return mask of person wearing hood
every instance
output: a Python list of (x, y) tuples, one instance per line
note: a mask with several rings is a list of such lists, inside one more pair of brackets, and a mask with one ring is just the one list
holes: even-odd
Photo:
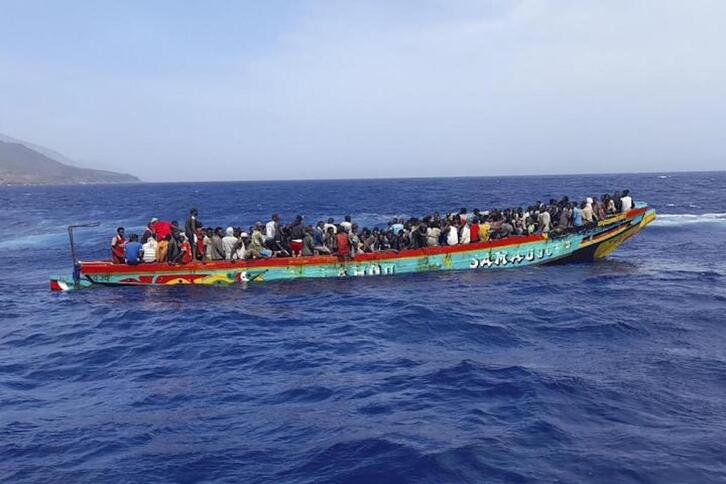
[(313, 256), (315, 253), (315, 240), (313, 234), (314, 230), (312, 226), (307, 226), (305, 229), (305, 234), (303, 240), (302, 256)]
[(225, 259), (225, 250), (223, 242), (223, 233), (221, 227), (216, 227), (211, 239), (211, 252), (212, 260), (217, 261)]
[(226, 230), (225, 235), (222, 239), (222, 243), (224, 254), (224, 260), (232, 260), (233, 255), (235, 251), (238, 242), (238, 238), (234, 236), (234, 231), (233, 227), (228, 227)]
[(582, 216), (584, 220), (585, 225), (592, 225), (594, 221), (593, 200), (592, 198), (588, 197), (585, 202), (584, 206), (582, 208)]

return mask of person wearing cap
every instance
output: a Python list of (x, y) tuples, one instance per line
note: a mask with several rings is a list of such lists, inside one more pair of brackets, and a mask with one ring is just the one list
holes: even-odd
[(249, 237), (248, 233), (241, 231), (241, 228), (236, 230), (237, 239), (237, 243), (235, 251), (233, 255), (233, 260), (244, 260), (246, 256), (246, 242)]

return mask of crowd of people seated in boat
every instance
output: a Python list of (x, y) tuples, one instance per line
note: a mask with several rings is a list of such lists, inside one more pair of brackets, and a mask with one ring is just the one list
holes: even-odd
[(585, 229), (596, 225), (598, 221), (633, 208), (633, 200), (627, 190), (597, 198), (588, 198), (580, 203), (571, 202), (567, 197), (546, 203), (540, 202), (526, 208), (497, 209), (486, 211), (461, 209), (442, 216), (437, 212), (418, 218), (393, 218), (385, 228), (362, 228), (349, 216), (337, 223), (332, 217), (309, 226), (299, 214), (290, 224), (284, 224), (279, 214), (275, 213), (267, 223), (258, 222), (246, 230), (240, 227), (217, 227), (205, 226), (200, 222), (198, 209), (192, 209), (183, 228), (177, 222), (152, 219), (141, 236), (135, 233), (126, 238), (125, 229), (120, 227), (110, 243), (113, 263), (134, 265), (145, 263), (185, 264), (194, 261), (229, 261), (277, 257), (301, 257), (317, 255), (336, 255), (340, 257), (353, 257), (357, 254), (441, 246), (452, 246), (533, 234), (544, 234), (555, 236)]

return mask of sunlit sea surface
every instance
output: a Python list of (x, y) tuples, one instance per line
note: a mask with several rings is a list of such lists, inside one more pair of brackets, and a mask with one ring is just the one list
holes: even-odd
[[(726, 173), (667, 174), (398, 180), (159, 184), (105, 186), (0, 188), (0, 251), (4, 265), (0, 285), (0, 481), (23, 482), (419, 482), (726, 482)], [(564, 195), (580, 198), (626, 188), (658, 209), (658, 219), (605, 262), (491, 272), (436, 273), (336, 280), (309, 280), (234, 287), (105, 288), (62, 294), (49, 292), (48, 276), (72, 272), (65, 228), (70, 223), (101, 221), (100, 228), (78, 232), (83, 259), (105, 256), (116, 225), (140, 232), (151, 216), (183, 221), (190, 206), (199, 207), (201, 220), (210, 226), (248, 225), (279, 211), (287, 221), (300, 212), (310, 222), (351, 213), (361, 225), (385, 224), (389, 217), (455, 209), (521, 205)]]

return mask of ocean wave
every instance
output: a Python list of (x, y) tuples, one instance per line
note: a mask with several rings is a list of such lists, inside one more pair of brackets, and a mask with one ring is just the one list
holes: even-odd
[(693, 224), (716, 223), (721, 224), (726, 223), (726, 212), (724, 213), (685, 214), (658, 214), (653, 224), (655, 226), (677, 226)]

